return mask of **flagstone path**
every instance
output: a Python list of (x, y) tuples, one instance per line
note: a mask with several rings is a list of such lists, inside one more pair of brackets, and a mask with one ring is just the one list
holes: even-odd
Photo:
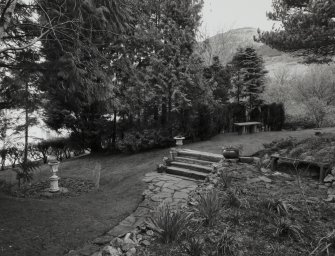
[(104, 235), (97, 238), (94, 241), (78, 251), (72, 251), (67, 254), (69, 256), (93, 255), (100, 250), (100, 247), (110, 243), (115, 237), (122, 237), (129, 233), (133, 232), (138, 227), (142, 226), (146, 220), (156, 208), (165, 203), (167, 203), (173, 207), (178, 207), (186, 204), (190, 193), (198, 187), (199, 181), (194, 180), (181, 177), (177, 177), (164, 173), (151, 172), (146, 174), (143, 180), (148, 184), (148, 189), (143, 192), (144, 199), (140, 204), (134, 213), (133, 213), (122, 221), (115, 227)]

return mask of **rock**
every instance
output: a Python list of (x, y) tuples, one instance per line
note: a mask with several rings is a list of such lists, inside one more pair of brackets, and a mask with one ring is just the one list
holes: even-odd
[(327, 199), (324, 199), (324, 201), (329, 202), (335, 202), (335, 195), (329, 195)]
[(254, 157), (240, 157), (239, 159), (241, 163), (253, 163), (254, 161)]
[(124, 242), (123, 241), (121, 238), (117, 237), (118, 238), (114, 238), (110, 243), (112, 246), (116, 248), (121, 247)]
[(131, 256), (136, 255), (136, 249), (135, 248), (131, 248), (131, 249), (127, 251), (126, 256)]
[(271, 183), (272, 181), (272, 180), (264, 176), (260, 176), (259, 178), (262, 182), (263, 181), (267, 183)]
[(141, 244), (145, 246), (150, 246), (151, 243), (147, 240), (143, 240), (142, 242), (141, 240)]
[(271, 160), (269, 159), (265, 159), (262, 161), (262, 165), (268, 167), (270, 164)]
[(130, 232), (129, 235), (128, 233), (123, 241), (123, 243), (121, 247), (122, 249), (122, 251), (126, 252), (135, 247), (136, 245), (136, 244), (133, 240), (129, 238), (130, 236)]
[(334, 181), (335, 181), (335, 177), (333, 175), (329, 174), (325, 177), (324, 182), (327, 183), (329, 182), (330, 183)]
[(320, 189), (326, 189), (329, 188), (325, 185), (319, 184), (318, 187)]
[(103, 245), (109, 243), (110, 243), (113, 238), (114, 237), (108, 236), (101, 236), (103, 237), (99, 237), (94, 240), (93, 243), (99, 245)]
[(154, 234), (155, 233), (151, 230), (147, 230), (146, 233), (148, 236), (153, 236)]
[(96, 252), (90, 256), (102, 256), (102, 252), (100, 251), (98, 252)]
[(105, 246), (102, 251), (102, 256), (121, 256), (121, 255), (120, 251), (115, 248), (111, 246)]
[(136, 238), (138, 242), (139, 240), (139, 243), (142, 239), (143, 241), (143, 236), (141, 234), (137, 234)]
[(330, 188), (327, 190), (327, 194), (330, 195), (335, 195), (335, 188)]
[(331, 173), (334, 177), (335, 175), (335, 166), (333, 169), (332, 167)]
[(264, 168), (262, 166), (261, 171), (263, 173), (267, 173), (271, 172), (270, 169)]
[(306, 156), (305, 158), (304, 156), (304, 161), (308, 161), (312, 162), (316, 160), (315, 159), (313, 156)]

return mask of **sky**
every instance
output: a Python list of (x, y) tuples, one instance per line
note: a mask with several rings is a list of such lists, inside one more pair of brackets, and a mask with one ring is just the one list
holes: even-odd
[(203, 34), (207, 36), (212, 36), (220, 32), (224, 32), (232, 29), (244, 27), (252, 27), (259, 28), (262, 30), (270, 30), (273, 24), (273, 21), (269, 21), (266, 16), (266, 12), (271, 10), (272, 0), (204, 0), (204, 7), (202, 13), (203, 18), (202, 21), (203, 22), (200, 31)]

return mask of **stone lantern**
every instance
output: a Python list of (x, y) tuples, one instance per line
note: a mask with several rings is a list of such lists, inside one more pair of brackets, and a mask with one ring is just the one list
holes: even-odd
[(182, 146), (183, 144), (183, 140), (184, 142), (185, 137), (180, 136), (176, 136), (177, 137), (174, 137), (175, 142), (176, 140), (176, 146)]
[(52, 175), (49, 179), (50, 181), (50, 185), (49, 192), (56, 193), (54, 192), (59, 192), (60, 190), (58, 183), (59, 179), (60, 179), (57, 175), (58, 170), (59, 166), (59, 161), (53, 160), (55, 161), (51, 161), (47, 164), (49, 165), (51, 169)]

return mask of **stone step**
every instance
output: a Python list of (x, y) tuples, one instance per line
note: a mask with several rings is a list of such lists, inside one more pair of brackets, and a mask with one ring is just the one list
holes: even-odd
[(216, 162), (201, 160), (192, 158), (180, 157), (176, 157), (175, 156), (174, 161), (181, 162), (185, 163), (194, 164), (200, 165), (207, 166), (211, 167), (212, 165), (212, 164), (216, 163)]
[(199, 165), (195, 164), (186, 163), (174, 161), (172, 163), (171, 161), (171, 166), (174, 166), (190, 170), (192, 170), (204, 173), (208, 173), (212, 172), (213, 168), (208, 166)]
[(177, 156), (180, 157), (185, 157), (192, 158), (200, 160), (207, 161), (218, 162), (223, 159), (223, 156), (219, 154), (215, 154), (206, 152), (197, 151), (193, 150), (184, 149), (182, 150), (178, 150), (177, 152)]
[(173, 166), (168, 166), (166, 169), (166, 173), (175, 175), (180, 176), (186, 177), (199, 180), (204, 180), (207, 176), (208, 175), (202, 172), (195, 171), (182, 168)]

